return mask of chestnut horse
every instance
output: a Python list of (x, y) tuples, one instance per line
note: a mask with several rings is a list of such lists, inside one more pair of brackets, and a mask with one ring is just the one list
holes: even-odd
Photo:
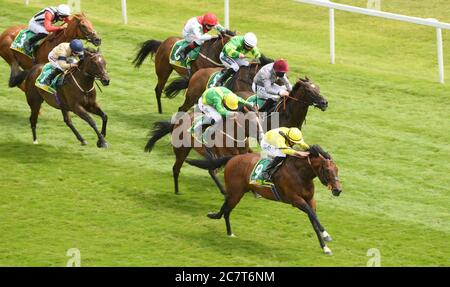
[(26, 76), (26, 73), (20, 69), (27, 70), (32, 68), (34, 64), (42, 64), (48, 62), (48, 55), (52, 49), (61, 43), (70, 41), (74, 39), (85, 39), (98, 47), (101, 43), (101, 39), (97, 34), (93, 27), (92, 23), (86, 18), (85, 14), (76, 14), (71, 17), (71, 21), (67, 25), (65, 29), (58, 31), (47, 36), (36, 50), (35, 55), (35, 62), (29, 57), (9, 48), (19, 32), (26, 27), (22, 25), (9, 27), (0, 36), (0, 56), (11, 66), (11, 72), (9, 82), (9, 86), (12, 87), (18, 86), (23, 81)]
[(270, 200), (277, 200), (291, 205), (299, 209), (307, 214), (320, 243), (320, 246), (325, 253), (331, 255), (331, 250), (326, 246), (325, 241), (332, 241), (331, 237), (319, 221), (316, 212), (316, 202), (314, 198), (314, 185), (313, 178), (318, 177), (322, 184), (328, 187), (334, 196), (338, 196), (342, 191), (338, 176), (338, 168), (330, 155), (317, 145), (313, 145), (310, 149), (310, 153), (308, 157), (304, 158), (300, 158), (292, 156), (288, 156), (272, 177), (276, 189), (266, 186), (255, 185), (249, 183), (250, 176), (255, 166), (260, 158), (260, 154), (249, 153), (232, 157), (224, 157), (219, 159), (197, 160), (187, 160), (188, 163), (197, 167), (205, 169), (215, 169), (225, 165), (224, 177), (225, 181), (225, 200), (219, 212), (215, 213), (209, 213), (208, 217), (212, 219), (219, 219), (224, 215), (228, 237), (233, 235), (230, 223), (230, 213), (234, 209), (246, 192), (253, 191)]
[[(172, 119), (172, 123), (168, 121), (155, 123), (151, 138), (148, 141), (145, 147), (145, 151), (151, 152), (156, 142), (167, 134), (171, 133), (173, 150), (176, 156), (176, 160), (172, 168), (175, 188), (175, 194), (179, 194), (179, 189), (178, 180), (181, 168), (185, 160), (193, 147), (200, 155), (207, 157), (220, 157), (247, 153), (251, 152), (248, 141), (248, 137), (253, 137), (257, 138), (260, 130), (257, 121), (259, 120), (257, 114), (253, 112), (249, 112), (246, 117), (237, 116), (237, 118), (224, 120), (222, 128), (218, 128), (215, 132), (215, 136), (207, 147), (197, 141), (191, 133), (187, 131), (191, 126), (195, 116), (200, 114), (186, 113), (178, 114)], [(210, 169), (209, 173), (212, 178), (223, 194), (224, 193), (222, 185), (217, 178), (215, 169)], [(232, 125), (233, 129), (227, 129), (228, 125)], [(254, 129), (249, 128), (253, 124)], [(231, 130), (233, 133), (226, 133)]]
[[(104, 139), (106, 135), (107, 116), (101, 109), (96, 101), (96, 90), (94, 86), (94, 81), (98, 78), (104, 86), (109, 85), (110, 80), (106, 68), (106, 63), (102, 55), (97, 51), (86, 49), (84, 59), (80, 62), (78, 67), (73, 68), (65, 74), (64, 86), (58, 87), (56, 95), (51, 94), (35, 86), (36, 79), (39, 75), (42, 69), (43, 65), (36, 65), (29, 71), (24, 84), (27, 101), (31, 110), (30, 123), (33, 136), (33, 142), (37, 145), (36, 126), (40, 108), (43, 101), (55, 108), (61, 110), (65, 124), (70, 128), (82, 145), (86, 145), (87, 143), (75, 128), (69, 116), (69, 111), (73, 112), (88, 123), (94, 130), (98, 137), (97, 146), (103, 148), (107, 148), (107, 143)], [(102, 118), (102, 127), (101, 132), (98, 131), (95, 121), (89, 116), (88, 112), (95, 114)]]
[[(187, 70), (177, 66), (171, 65), (169, 61), (173, 45), (183, 38), (175, 37), (169, 37), (163, 42), (155, 40), (148, 40), (142, 44), (133, 62), (136, 68), (140, 67), (149, 54), (155, 54), (155, 71), (158, 78), (158, 82), (155, 88), (155, 92), (158, 106), (158, 111), (161, 115), (162, 111), (161, 96), (168, 79), (174, 69), (179, 75), (187, 75)], [(227, 30), (224, 33), (220, 33), (218, 37), (215, 37), (203, 43), (200, 49), (200, 54), (198, 58), (191, 63), (191, 74), (195, 73), (198, 69), (210, 67), (223, 67), (219, 58), (220, 52), (222, 51), (223, 47), (235, 33)]]

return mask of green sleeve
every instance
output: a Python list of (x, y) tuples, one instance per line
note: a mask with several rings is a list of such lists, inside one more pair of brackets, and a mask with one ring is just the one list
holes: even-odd
[(215, 27), (216, 30), (220, 32), (227, 30), (224, 28), (226, 27), (221, 26), (223, 25), (217, 24)]
[(227, 117), (229, 113), (229, 112), (224, 106), (222, 103), (222, 99), (221, 98), (217, 96), (218, 97), (214, 97), (212, 101), (212, 105), (216, 110), (222, 117)]
[(238, 58), (240, 53), (237, 49), (239, 43), (239, 39), (235, 37), (233, 37), (229, 42), (225, 44), (224, 49), (225, 54), (230, 57), (233, 58)]
[(258, 48), (256, 47), (254, 47), (251, 51), (252, 54), (255, 59), (259, 59), (261, 56), (261, 54)]

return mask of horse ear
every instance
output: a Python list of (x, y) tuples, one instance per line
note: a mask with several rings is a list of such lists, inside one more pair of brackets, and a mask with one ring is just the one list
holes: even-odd
[(99, 53), (100, 51), (100, 47), (98, 47), (96, 51), (96, 53)]
[(309, 78), (305, 75), (305, 78), (307, 82), (310, 82)]
[(304, 80), (303, 80), (300, 78), (298, 78), (298, 82), (299, 82), (303, 84), (305, 83)]

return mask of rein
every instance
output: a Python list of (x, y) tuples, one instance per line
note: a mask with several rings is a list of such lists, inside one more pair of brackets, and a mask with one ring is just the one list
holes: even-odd
[(215, 65), (220, 67), (224, 67), (224, 65), (220, 63), (218, 63), (212, 59), (203, 54), (204, 53), (199, 52), (199, 55), (203, 58)]

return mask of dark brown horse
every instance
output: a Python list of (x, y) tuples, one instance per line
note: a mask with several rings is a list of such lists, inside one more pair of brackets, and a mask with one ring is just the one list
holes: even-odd
[[(168, 98), (173, 98), (179, 94), (183, 90), (187, 89), (185, 96), (185, 100), (182, 106), (179, 107), (178, 111), (186, 112), (194, 105), (207, 87), (208, 82), (211, 76), (223, 68), (203, 68), (194, 73), (190, 79), (186, 77), (181, 77), (174, 80), (165, 88), (164, 92)], [(253, 62), (248, 65), (250, 66), (242, 66), (236, 74), (226, 83), (225, 87), (238, 94), (247, 96), (252, 94), (252, 87), (253, 79), (258, 71), (265, 65), (273, 62), (273, 60), (262, 55), (259, 60), (259, 62)]]
[[(65, 29), (51, 34), (47, 37), (37, 49), (35, 53), (35, 63), (38, 64), (48, 63), (48, 55), (52, 49), (61, 43), (70, 41), (74, 39), (85, 39), (97, 46), (101, 45), (101, 40), (94, 29), (92, 23), (88, 20), (84, 14), (76, 14), (71, 17), (71, 20)], [(19, 32), (27, 26), (19, 25), (21, 26), (12, 26), (5, 30), (0, 36), (0, 55), (11, 67), (9, 86), (12, 87), (19, 85), (24, 79), (27, 74), (20, 69), (27, 70), (33, 68), (33, 60), (27, 56), (9, 48)]]
[[(215, 133), (211, 147), (206, 147), (194, 138), (192, 134), (187, 131), (192, 125), (194, 118), (194, 113), (190, 112), (176, 115), (171, 122), (159, 122), (155, 123), (151, 138), (148, 141), (145, 147), (145, 151), (150, 152), (158, 140), (170, 133), (172, 134), (172, 144), (174, 152), (176, 156), (176, 160), (172, 168), (175, 188), (175, 193), (179, 195), (179, 189), (178, 180), (181, 168), (185, 160), (193, 147), (200, 155), (207, 157), (220, 157), (247, 153), (251, 151), (249, 147), (248, 137), (252, 136), (256, 138), (259, 131), (259, 127), (257, 123), (257, 116), (254, 112), (247, 113), (248, 117), (238, 116), (237, 118), (225, 120), (222, 128), (218, 128)], [(212, 178), (223, 194), (223, 188), (217, 178), (215, 169), (210, 169), (209, 173)], [(254, 129), (249, 128), (252, 124)], [(231, 126), (231, 130), (226, 128)]]
[[(300, 79), (295, 83), (289, 96), (280, 98), (275, 109), (276, 114), (269, 114), (269, 117), (263, 118), (262, 125), (268, 129), (277, 128), (278, 126), (272, 126), (275, 122), (270, 121), (275, 115), (279, 117), (279, 126), (289, 127), (297, 127), (301, 129), (307, 114), (309, 106), (319, 107), (324, 112), (328, 106), (328, 102), (325, 97), (321, 94), (319, 86), (306, 77), (305, 79)], [(196, 103), (202, 94), (211, 75), (219, 69), (216, 68), (209, 68), (199, 70), (193, 75), (189, 81), (189, 86), (186, 93), (184, 103), (179, 109), (180, 112), (186, 112)], [(250, 92), (244, 89), (249, 86), (249, 83), (241, 81), (235, 85), (240, 85), (243, 90), (237, 90), (236, 94), (244, 98), (247, 98), (255, 93)], [(248, 75), (247, 69), (243, 69), (243, 74)], [(254, 71), (250, 66), (248, 70)]]
[[(94, 81), (98, 78), (104, 86), (109, 85), (110, 80), (106, 68), (106, 63), (102, 55), (97, 51), (85, 49), (85, 57), (76, 68), (72, 68), (65, 76), (64, 85), (58, 88), (56, 96), (36, 87), (35, 82), (42, 69), (43, 65), (35, 65), (29, 72), (24, 83), (25, 92), (31, 111), (30, 121), (34, 143), (37, 144), (36, 127), (39, 113), (42, 102), (44, 101), (51, 106), (62, 111), (63, 118), (68, 127), (70, 128), (82, 145), (86, 145), (87, 143), (75, 128), (69, 116), (69, 111), (73, 112), (88, 123), (94, 130), (98, 137), (97, 146), (103, 148), (107, 148), (107, 142), (105, 141), (107, 121), (107, 116), (101, 109), (96, 101), (96, 90), (94, 86)], [(102, 128), (100, 133), (98, 130), (95, 122), (90, 116), (88, 112), (102, 117)]]
[[(162, 113), (161, 95), (168, 79), (174, 69), (178, 74), (186, 76), (187, 74), (187, 70), (177, 66), (171, 65), (169, 61), (173, 45), (183, 38), (175, 37), (168, 37), (165, 41), (149, 40), (143, 43), (133, 62), (136, 68), (139, 68), (149, 54), (155, 54), (155, 71), (158, 78), (158, 82), (155, 88), (155, 92), (158, 106), (158, 112)], [(191, 74), (195, 73), (198, 69), (210, 67), (219, 67), (223, 66), (219, 58), (220, 53), (223, 47), (235, 33), (228, 30), (226, 33), (222, 33), (217, 37), (211, 39), (202, 44), (199, 57), (191, 63)]]
[(326, 254), (332, 254), (331, 250), (326, 246), (325, 241), (332, 241), (331, 237), (320, 223), (316, 213), (316, 202), (314, 198), (314, 185), (313, 178), (318, 177), (322, 184), (328, 187), (334, 196), (338, 196), (342, 191), (338, 176), (338, 169), (331, 156), (318, 146), (315, 145), (311, 147), (309, 156), (305, 158), (299, 158), (292, 156), (288, 156), (278, 171), (274, 174), (273, 179), (276, 190), (269, 187), (251, 184), (249, 182), (250, 176), (256, 164), (260, 158), (259, 154), (251, 153), (212, 160), (186, 160), (190, 164), (207, 170), (218, 168), (225, 165), (224, 177), (225, 179), (225, 200), (219, 212), (215, 213), (209, 213), (208, 217), (212, 219), (219, 219), (224, 216), (228, 235), (233, 236), (230, 223), (230, 213), (234, 209), (246, 192), (253, 191), (270, 200), (278, 200), (291, 205), (299, 209), (307, 214), (320, 243), (320, 246)]

